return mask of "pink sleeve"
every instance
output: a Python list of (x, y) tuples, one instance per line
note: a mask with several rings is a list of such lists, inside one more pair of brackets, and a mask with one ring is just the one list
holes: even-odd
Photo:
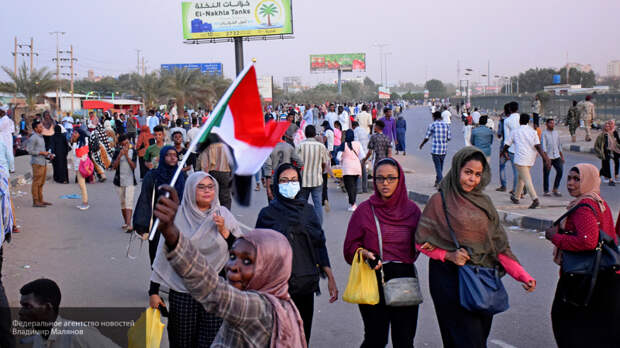
[(446, 250), (437, 247), (432, 251), (425, 250), (421, 248), (422, 244), (416, 244), (416, 249), (431, 258), (435, 260), (439, 260), (440, 261), (445, 262)]
[(534, 280), (517, 261), (509, 257), (504, 254), (499, 254), (498, 257), (499, 261), (502, 265), (508, 274), (516, 280), (525, 283), (529, 282), (530, 280)]

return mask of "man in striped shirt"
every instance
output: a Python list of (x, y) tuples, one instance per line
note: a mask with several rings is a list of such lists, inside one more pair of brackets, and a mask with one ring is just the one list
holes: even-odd
[(321, 225), (323, 220), (322, 211), (322, 191), (323, 177), (322, 175), (324, 168), (330, 159), (329, 154), (326, 147), (315, 139), (316, 133), (316, 128), (312, 125), (308, 125), (305, 129), (305, 133), (306, 139), (298, 145), (297, 150), (299, 157), (304, 164), (302, 175), (300, 197), (306, 202), (312, 193), (313, 206)]

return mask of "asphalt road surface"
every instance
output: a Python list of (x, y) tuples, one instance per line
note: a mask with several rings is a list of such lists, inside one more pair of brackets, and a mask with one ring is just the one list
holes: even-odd
[[(128, 235), (122, 232), (119, 203), (110, 181), (103, 184), (88, 185), (91, 209), (82, 212), (75, 207), (81, 202), (73, 199), (59, 199), (62, 194), (80, 193), (77, 184), (64, 185), (47, 182), (44, 188), (45, 199), (55, 205), (47, 208), (31, 208), (30, 185), (21, 186), (16, 196), (18, 222), (23, 232), (15, 236), (13, 242), (5, 246), (5, 259), (2, 276), (11, 306), (19, 306), (19, 288), (27, 282), (40, 277), (52, 278), (61, 286), (63, 306), (126, 307), (146, 307), (149, 303), (147, 293), (149, 276), (148, 247), (146, 243), (135, 261), (125, 257)], [(508, 277), (503, 279), (510, 296), (511, 309), (495, 317), (488, 347), (549, 347), (554, 345), (550, 324), (550, 308), (557, 278), (557, 268), (551, 259), (552, 245), (534, 233), (525, 231), (508, 229), (513, 250), (525, 267), (538, 280), (538, 290), (528, 295), (518, 283)], [(315, 312), (311, 347), (358, 347), (363, 336), (362, 321), (356, 305), (338, 301), (330, 305), (325, 281), (321, 285), (323, 295), (315, 299)], [(347, 197), (331, 184), (330, 194), (331, 212), (325, 214), (324, 226), (331, 260), (341, 295), (345, 290), (349, 269), (342, 256), (342, 245), (351, 214), (346, 211)], [(428, 293), (427, 272), (428, 259), (421, 255), (417, 262), (425, 301), (421, 306), (415, 343), (419, 347), (442, 347), (432, 301)], [(253, 227), (259, 210), (266, 203), (264, 190), (253, 195), (251, 208), (233, 206), (233, 212), (242, 223)], [(429, 116), (411, 109), (409, 117)], [(416, 137), (411, 126), (409, 135), (413, 145)], [(368, 195), (358, 197), (358, 202), (367, 199)], [(168, 346), (165, 337), (161, 347)], [(452, 143), (451, 154), (458, 140)]]

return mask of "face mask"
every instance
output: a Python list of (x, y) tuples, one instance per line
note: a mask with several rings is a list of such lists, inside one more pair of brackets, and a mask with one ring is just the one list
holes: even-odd
[(285, 197), (290, 199), (294, 199), (297, 194), (300, 190), (300, 183), (298, 182), (291, 182), (287, 183), (279, 184), (278, 186), (280, 194)]

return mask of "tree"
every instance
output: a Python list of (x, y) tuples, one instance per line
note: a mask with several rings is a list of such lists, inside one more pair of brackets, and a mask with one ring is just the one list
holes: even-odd
[(442, 81), (435, 79), (431, 79), (433, 80), (430, 80), (425, 83), (425, 87), (429, 92), (429, 96), (432, 97), (439, 98), (444, 97), (447, 95), (447, 91)]
[(132, 90), (137, 94), (141, 96), (145, 106), (145, 108), (149, 109), (153, 108), (158, 101), (164, 96), (166, 89), (166, 79), (160, 77), (160, 76), (156, 71), (142, 76), (137, 74), (133, 74), (130, 79), (130, 85)]
[(516, 86), (518, 78), (519, 92), (534, 93), (538, 92), (543, 90), (545, 85), (551, 85), (553, 81), (553, 75), (557, 74), (557, 71), (551, 68), (536, 68), (534, 69), (530, 69), (524, 72), (519, 74), (518, 77), (512, 77), (513, 91), (517, 91)]
[(194, 100), (199, 90), (200, 70), (190, 70), (185, 68), (181, 69), (177, 69), (161, 74), (167, 81), (166, 92), (173, 95), (176, 99), (177, 109), (179, 116), (183, 115), (185, 102), (188, 101)]
[[(583, 72), (573, 67), (569, 71), (569, 83), (574, 85), (579, 84), (584, 88), (592, 88), (595, 84), (595, 75), (593, 71), (587, 72)], [(561, 75), (561, 83), (566, 84), (566, 67), (563, 67), (556, 73)]]
[(271, 16), (275, 15), (279, 12), (275, 4), (271, 3), (272, 4), (263, 4), (259, 10), (259, 14), (264, 17), (267, 17), (268, 24), (267, 24), (270, 28), (271, 24)]
[(53, 78), (52, 73), (48, 71), (46, 67), (39, 69), (33, 69), (31, 73), (25, 62), (18, 70), (17, 74), (9, 68), (3, 66), (2, 68), (5, 72), (11, 78), (12, 82), (4, 82), (0, 84), (0, 91), (10, 93), (19, 93), (24, 95), (28, 107), (28, 111), (34, 110), (37, 100), (42, 97), (45, 93), (56, 90), (56, 82)]

